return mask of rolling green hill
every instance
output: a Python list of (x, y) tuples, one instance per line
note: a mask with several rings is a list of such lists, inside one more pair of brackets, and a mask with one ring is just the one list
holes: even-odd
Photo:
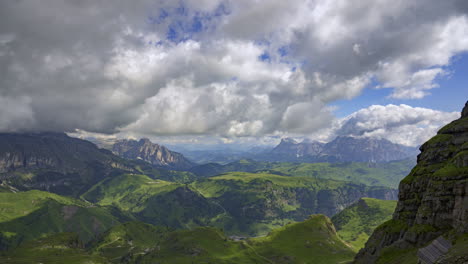
[(94, 240), (86, 246), (80, 241), (79, 237), (71, 233), (63, 233), (51, 235), (34, 241), (26, 242), (16, 249), (0, 254), (0, 263), (32, 263), (38, 261), (44, 263), (156, 263), (164, 264), (175, 263), (181, 264), (202, 263), (233, 264), (237, 263), (256, 264), (282, 263), (286, 264), (303, 263), (319, 264), (324, 263), (345, 263), (353, 258), (354, 254), (353, 250), (338, 237), (330, 219), (322, 215), (314, 215), (303, 222), (291, 224), (271, 232), (268, 236), (238, 241), (229, 238), (219, 229), (207, 227), (200, 227), (189, 230), (172, 230), (162, 227), (158, 227), (140, 222), (130, 222), (113, 227)]
[(110, 263), (108, 260), (98, 255), (91, 255), (84, 247), (83, 243), (79, 240), (78, 235), (71, 233), (58, 233), (32, 241), (26, 242), (19, 247), (9, 251), (0, 253), (0, 262), (6, 264), (21, 264), (36, 263), (57, 264), (61, 264), (65, 263), (70, 264), (106, 264)]
[(345, 163), (319, 163), (283, 164), (273, 167), (272, 170), (277, 171), (286, 175), (307, 177), (314, 177), (337, 180), (348, 181), (355, 183), (360, 183), (372, 186), (386, 186), (392, 188), (397, 188), (400, 181), (402, 179), (410, 172), (415, 163), (412, 159), (408, 159), (408, 160), (396, 161), (375, 164), (351, 162)]
[(229, 234), (238, 234), (254, 236), (268, 233), (272, 228), (282, 226), (289, 222), (302, 221), (312, 214), (321, 213), (329, 216), (333, 215), (363, 196), (370, 196), (380, 198), (395, 198), (396, 193), (391, 189), (384, 187), (372, 187), (340, 181), (328, 180), (310, 177), (294, 177), (263, 173), (230, 172), (219, 176), (208, 178), (192, 183), (190, 187), (196, 190), (205, 197), (221, 206), (227, 215), (215, 223)]
[(337, 236), (334, 226), (330, 219), (323, 215), (312, 215), (306, 221), (287, 225), (281, 228), (273, 230), (268, 236), (259, 238), (252, 239), (249, 243), (259, 255), (264, 256), (271, 261), (267, 263), (328, 263), (345, 263), (354, 257), (355, 252)]
[(98, 234), (105, 231), (112, 226), (131, 219), (132, 217), (124, 214), (111, 207), (98, 207), (84, 202), (50, 193), (41, 191), (33, 191), (14, 193), (0, 193), (0, 248), (6, 248), (14, 246), (21, 242), (35, 239), (50, 234), (62, 232), (76, 232), (81, 240), (85, 242), (90, 241)]
[(124, 174), (103, 180), (94, 186), (81, 197), (85, 200), (103, 206), (115, 206), (121, 210), (132, 214), (141, 221), (153, 224), (177, 228), (186, 228), (211, 225), (221, 228), (228, 234), (255, 236), (267, 234), (272, 228), (282, 226), (290, 222), (302, 221), (311, 214), (320, 213), (331, 216), (354, 202), (361, 197), (366, 196), (381, 198), (395, 198), (396, 194), (394, 190), (384, 187), (373, 187), (341, 181), (323, 179), (311, 177), (295, 177), (264, 173), (231, 172), (219, 176), (201, 179), (188, 185), (160, 180), (153, 179), (145, 175), (131, 174)]
[(239, 171), (240, 172), (258, 172), (260, 171), (287, 176), (312, 177), (317, 178), (338, 180), (364, 184), (372, 186), (386, 186), (392, 188), (397, 188), (399, 181), (407, 175), (415, 164), (414, 159), (407, 159), (407, 160), (387, 162), (388, 163), (363, 163), (357, 162), (335, 163), (299, 163), (277, 162), (261, 162), (250, 160), (242, 160), (223, 165), (213, 163), (197, 166), (190, 170), (199, 177), (209, 177), (218, 175), (223, 173)]
[(339, 236), (345, 241), (349, 243), (357, 250), (361, 249), (375, 228), (391, 218), (396, 206), (397, 201), (391, 200), (382, 200), (370, 198), (361, 198), (358, 202), (348, 207), (336, 215), (331, 218), (337, 230)]
[(148, 223), (179, 228), (184, 228), (210, 224), (215, 217), (223, 212), (222, 208), (207, 199), (195, 191), (187, 187), (183, 184), (154, 179), (150, 178), (145, 175), (129, 174), (124, 174), (111, 178), (107, 178), (91, 188), (89, 191), (82, 195), (82, 198), (94, 203), (104, 206), (107, 205), (113, 205), (124, 211), (131, 213), (141, 220)]

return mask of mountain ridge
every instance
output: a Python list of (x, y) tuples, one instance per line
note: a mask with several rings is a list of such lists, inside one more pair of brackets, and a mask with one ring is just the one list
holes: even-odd
[(381, 139), (366, 137), (339, 136), (327, 143), (323, 143), (316, 141), (309, 142), (309, 141), (298, 142), (291, 138), (283, 138), (280, 143), (269, 152), (259, 156), (258, 158), (273, 161), (295, 161), (318, 162), (364, 162), (379, 163), (405, 159), (417, 154), (417, 149), (393, 143), (385, 139)]

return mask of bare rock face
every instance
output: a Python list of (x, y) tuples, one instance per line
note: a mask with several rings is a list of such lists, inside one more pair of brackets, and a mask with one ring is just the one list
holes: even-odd
[(468, 117), (468, 101), (465, 105), (465, 106), (462, 111), (462, 118)]
[(0, 181), (16, 187), (22, 190), (37, 189), (69, 195), (76, 195), (94, 183), (105, 177), (115, 169), (132, 171), (125, 164), (120, 162), (120, 158), (105, 150), (100, 149), (90, 142), (68, 136), (64, 133), (40, 132), (42, 133), (0, 133)]
[(145, 138), (138, 141), (134, 140), (120, 140), (115, 143), (112, 148), (113, 153), (127, 159), (139, 159), (147, 162), (153, 165), (160, 166), (164, 166), (169, 167), (175, 169), (186, 169), (190, 168), (195, 165), (187, 159), (181, 154), (176, 152), (171, 151), (165, 147), (157, 144), (152, 143), (150, 140)]
[(457, 238), (468, 232), (468, 108), (466, 105), (460, 119), (456, 120), (442, 128), (437, 135), (421, 146), (421, 153), (418, 157), (418, 162), (416, 166), (406, 178), (401, 181), (399, 188), (399, 201), (392, 220), (385, 223), (375, 230), (363, 249), (356, 256), (355, 263), (372, 263), (384, 261), (388, 261), (384, 263), (392, 263), (392, 259), (415, 257), (417, 249), (423, 247), (441, 235), (450, 238), (455, 242)]

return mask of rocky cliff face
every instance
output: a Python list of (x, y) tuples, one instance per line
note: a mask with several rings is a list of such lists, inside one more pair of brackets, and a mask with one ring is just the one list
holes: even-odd
[(87, 141), (70, 137), (63, 133), (24, 133), (20, 134), (6, 133), (0, 133), (0, 181), (20, 189), (36, 189), (45, 190), (62, 194), (77, 194), (85, 187), (95, 183), (116, 169), (129, 170), (119, 157), (113, 155), (108, 151), (99, 149), (93, 144)]
[[(422, 146), (417, 165), (406, 178), (401, 181), (399, 188), (399, 201), (392, 219), (376, 229), (363, 250), (360, 251), (356, 258), (355, 263), (398, 263), (398, 259), (417, 259), (416, 254), (417, 249), (426, 245), (441, 235), (450, 240), (457, 248), (457, 243), (468, 231), (468, 103), (463, 110), (461, 118), (454, 121), (441, 129), (438, 134)], [(468, 254), (465, 250), (464, 256), (458, 256), (456, 262), (447, 263), (468, 263)]]
[(186, 169), (190, 168), (195, 165), (187, 159), (181, 154), (176, 152), (171, 151), (165, 147), (157, 144), (152, 143), (149, 139), (140, 139), (139, 141), (133, 140), (120, 140), (115, 143), (112, 148), (112, 152), (124, 158), (131, 159), (139, 159), (147, 162), (153, 165), (160, 166), (166, 166), (175, 169)]

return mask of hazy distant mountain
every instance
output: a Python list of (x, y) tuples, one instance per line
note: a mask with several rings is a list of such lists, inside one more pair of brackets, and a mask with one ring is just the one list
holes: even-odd
[(166, 166), (175, 169), (187, 169), (194, 166), (194, 163), (185, 158), (182, 154), (175, 152), (171, 151), (164, 146), (152, 143), (149, 139), (144, 138), (138, 141), (134, 140), (118, 140), (112, 147), (112, 152), (124, 158), (129, 159), (137, 159), (145, 161), (153, 165), (160, 166)]
[(318, 142), (298, 142), (290, 138), (285, 138), (270, 152), (264, 154), (258, 158), (262, 160), (279, 161), (315, 162), (385, 162), (405, 159), (409, 157), (416, 156), (418, 152), (416, 148), (408, 147), (393, 143), (385, 139), (346, 137), (339, 137), (326, 144)]
[(280, 143), (280, 144), (275, 147), (271, 152), (273, 154), (293, 156), (297, 157), (310, 156), (314, 156), (319, 154), (323, 150), (324, 143), (314, 141), (312, 142), (308, 142), (304, 141), (300, 143), (296, 142), (294, 139), (288, 138), (283, 138)]
[(323, 150), (318, 154), (318, 160), (323, 161), (357, 162), (386, 162), (394, 160), (401, 160), (412, 156), (416, 157), (418, 152), (417, 149), (393, 143), (385, 139), (367, 138), (358, 138), (345, 136), (341, 136), (328, 143), (323, 146)]

